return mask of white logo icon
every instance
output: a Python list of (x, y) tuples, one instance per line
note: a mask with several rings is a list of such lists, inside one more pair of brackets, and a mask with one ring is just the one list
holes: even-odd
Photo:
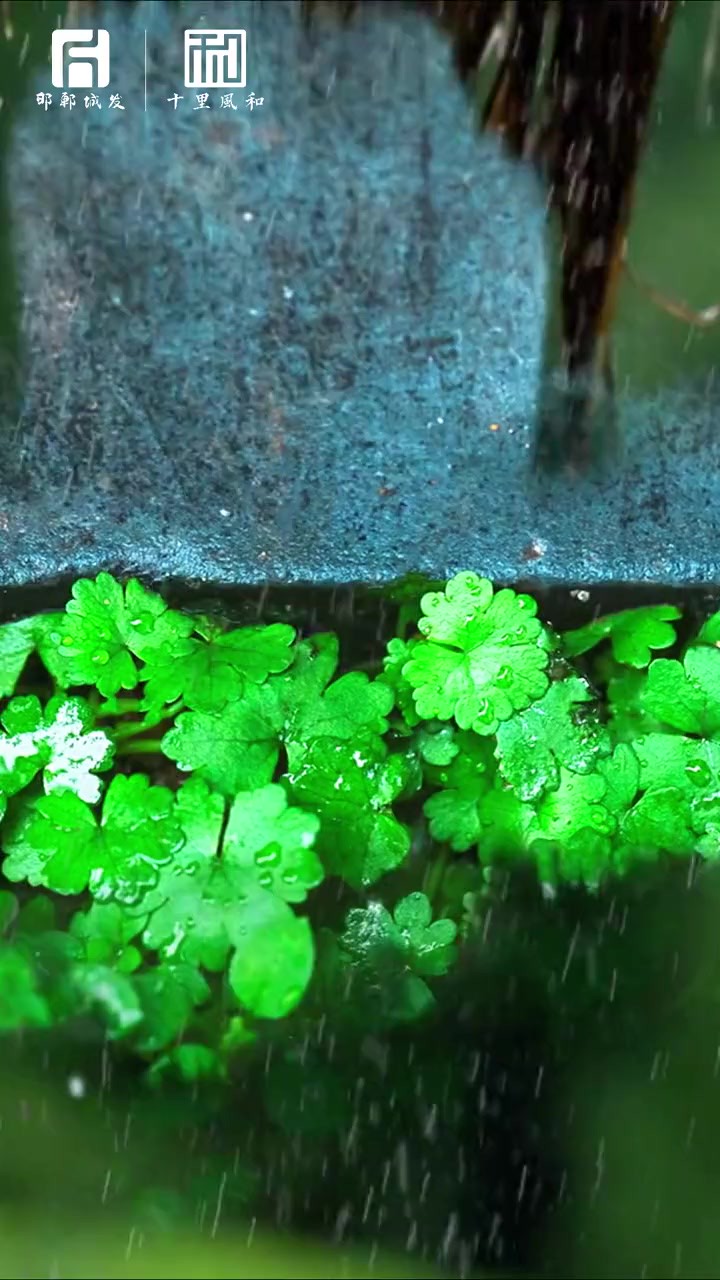
[[(94, 31), (90, 29), (58, 29), (53, 32), (51, 51), (52, 85), (57, 88), (82, 89), (104, 88), (109, 85), (110, 75), (109, 52), (109, 32), (105, 28)], [(64, 74), (67, 55), (67, 75)], [(93, 43), (95, 34), (98, 39)]]
[(246, 31), (237, 29), (209, 30), (204, 28), (185, 30), (185, 87), (192, 88), (238, 89), (246, 87)]

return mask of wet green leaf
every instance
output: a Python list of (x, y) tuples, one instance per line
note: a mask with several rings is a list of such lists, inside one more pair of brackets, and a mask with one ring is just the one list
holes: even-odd
[(70, 792), (37, 798), (22, 809), (4, 837), (4, 875), (11, 881), (27, 880), (34, 885), (43, 886), (62, 894), (77, 894), (88, 888), (97, 901), (115, 901), (135, 906), (145, 891), (157, 882), (159, 867), (170, 858), (182, 837), (173, 813), (173, 794), (165, 788), (151, 786), (145, 775), (116, 776), (108, 787), (99, 821), (90, 806)]
[(282, 1018), (291, 1012), (302, 999), (312, 975), (314, 960), (314, 946), (312, 930), (308, 920), (295, 916), (287, 907), (285, 913), (270, 928), (251, 926), (252, 933), (234, 953), (229, 968), (230, 985), (240, 1004), (258, 1018), (271, 1019)]
[(646, 686), (641, 699), (643, 707), (663, 723), (681, 731), (712, 737), (720, 734), (720, 651), (714, 647), (696, 646), (688, 649), (682, 661), (657, 659), (650, 665)]
[(174, 727), (165, 734), (162, 745), (164, 753), (184, 771), (196, 771), (202, 779), (226, 796), (263, 786), (272, 781), (279, 756), (282, 717), (276, 691), (268, 685), (250, 685), (244, 691), (242, 697), (219, 713), (189, 712), (180, 715)]
[(304, 902), (309, 890), (321, 883), (324, 874), (322, 865), (313, 847), (320, 825), (318, 817), (298, 808), (288, 806), (286, 793), (282, 787), (272, 784), (253, 792), (239, 795), (232, 804), (223, 840), (222, 857), (227, 864), (248, 869), (257, 877), (258, 883), (288, 902)]
[(46, 1001), (39, 991), (34, 967), (24, 952), (12, 944), (0, 942), (0, 1032), (15, 1031), (27, 1027), (48, 1026), (51, 1022), (51, 1014)]
[(426, 640), (417, 644), (401, 672), (413, 688), (416, 711), (424, 719), (455, 719), (459, 727), (487, 735), (495, 733), (500, 723), (544, 694), (547, 688), (548, 640), (536, 615), (536, 603), (529, 597), (504, 588), (494, 595), (491, 582), (471, 574), (460, 574), (451, 580), (444, 593), (430, 593), (422, 598), (423, 617), (417, 626)]
[(339, 876), (356, 888), (373, 884), (384, 874), (401, 864), (409, 852), (410, 840), (408, 830), (393, 813), (392, 806), (405, 788), (410, 766), (403, 756), (389, 754), (381, 739), (372, 739), (352, 745), (323, 739), (311, 745), (298, 772), (289, 775), (287, 780), (294, 802), (320, 816), (320, 827), (316, 841), (316, 848), (328, 873)]
[(247, 682), (260, 685), (270, 674), (283, 671), (293, 660), (294, 628), (278, 622), (267, 627), (251, 626), (215, 634), (209, 639), (180, 636), (175, 644), (154, 649), (141, 671), (140, 678), (145, 681), (145, 704), (149, 707), (182, 699), (187, 707), (195, 710), (212, 712), (221, 710), (229, 703), (239, 698)]
[(100, 573), (95, 580), (83, 579), (75, 583), (64, 615), (56, 615), (57, 629), (45, 631), (45, 644), (51, 643), (60, 653), (71, 685), (95, 685), (106, 698), (122, 689), (134, 689), (138, 682), (138, 670), (134, 658), (142, 659), (159, 649), (171, 647), (192, 631), (192, 618), (169, 609), (161, 597), (145, 588), (134, 578), (124, 587), (108, 573)]
[(142, 1014), (142, 1021), (136, 1034), (138, 1047), (145, 1052), (154, 1052), (165, 1047), (183, 1035), (197, 1006), (204, 1004), (211, 994), (206, 981), (199, 972), (190, 965), (166, 962), (146, 972), (135, 975), (132, 981)]
[(652, 650), (669, 648), (675, 643), (676, 635), (673, 622), (681, 617), (681, 611), (675, 606), (659, 604), (634, 608), (596, 619), (582, 627), (563, 635), (563, 650), (570, 657), (581, 655), (606, 639), (610, 639), (613, 655), (618, 662), (637, 668), (647, 667), (652, 657)]
[(601, 728), (596, 712), (582, 715), (578, 705), (593, 702), (593, 696), (586, 682), (576, 676), (551, 683), (545, 695), (530, 706), (499, 725), (497, 732), (497, 753), (502, 775), (513, 787), (522, 800), (529, 801), (558, 785), (561, 765), (574, 772), (587, 773), (592, 769), (601, 753), (609, 752), (609, 743)]
[(35, 620), (31, 618), (0, 625), (0, 697), (7, 697), (13, 693), (25, 666), (28, 658), (35, 648)]

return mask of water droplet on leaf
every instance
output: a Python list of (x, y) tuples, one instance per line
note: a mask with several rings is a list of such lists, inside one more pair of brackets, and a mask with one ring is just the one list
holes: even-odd
[(685, 769), (685, 772), (690, 781), (695, 785), (699, 787), (705, 787), (709, 785), (712, 779), (712, 773), (707, 763), (700, 759), (689, 762)]
[(266, 866), (269, 867), (277, 866), (280, 862), (281, 858), (281, 850), (278, 842), (274, 842), (255, 853), (254, 860), (257, 866), (262, 867)]

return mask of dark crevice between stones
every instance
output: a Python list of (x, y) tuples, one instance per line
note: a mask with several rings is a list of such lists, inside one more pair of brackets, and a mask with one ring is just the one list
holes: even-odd
[[(392, 594), (398, 583), (379, 586), (341, 584), (333, 588), (307, 584), (291, 587), (280, 583), (233, 587), (211, 582), (151, 579), (137, 574), (147, 587), (160, 593), (172, 607), (213, 615), (235, 626), (285, 620), (306, 633), (332, 629), (339, 634), (343, 650), (348, 646), (354, 659), (379, 655), (394, 631), (399, 606)], [(689, 637), (709, 614), (720, 608), (720, 586), (715, 591), (701, 586), (667, 587), (643, 583), (578, 584), (569, 586), (541, 585), (530, 579), (493, 583), (496, 590), (506, 586), (534, 597), (538, 605), (538, 616), (558, 631), (570, 630), (607, 614), (651, 604), (674, 604), (683, 611), (678, 630), (681, 641)], [(63, 609), (70, 597), (74, 576), (13, 588), (0, 589), (0, 622), (7, 622), (41, 612)], [(416, 591), (436, 590), (445, 584), (428, 578)], [(122, 581), (131, 576), (116, 565), (108, 569)]]

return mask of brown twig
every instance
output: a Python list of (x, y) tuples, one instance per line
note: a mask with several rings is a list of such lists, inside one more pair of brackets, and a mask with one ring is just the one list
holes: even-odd
[(628, 261), (624, 258), (623, 263), (624, 271), (630, 281), (638, 288), (656, 305), (662, 310), (692, 327), (703, 328), (710, 328), (720, 320), (720, 304), (716, 304), (697, 311), (681, 300), (670, 298), (639, 277), (631, 267)]

